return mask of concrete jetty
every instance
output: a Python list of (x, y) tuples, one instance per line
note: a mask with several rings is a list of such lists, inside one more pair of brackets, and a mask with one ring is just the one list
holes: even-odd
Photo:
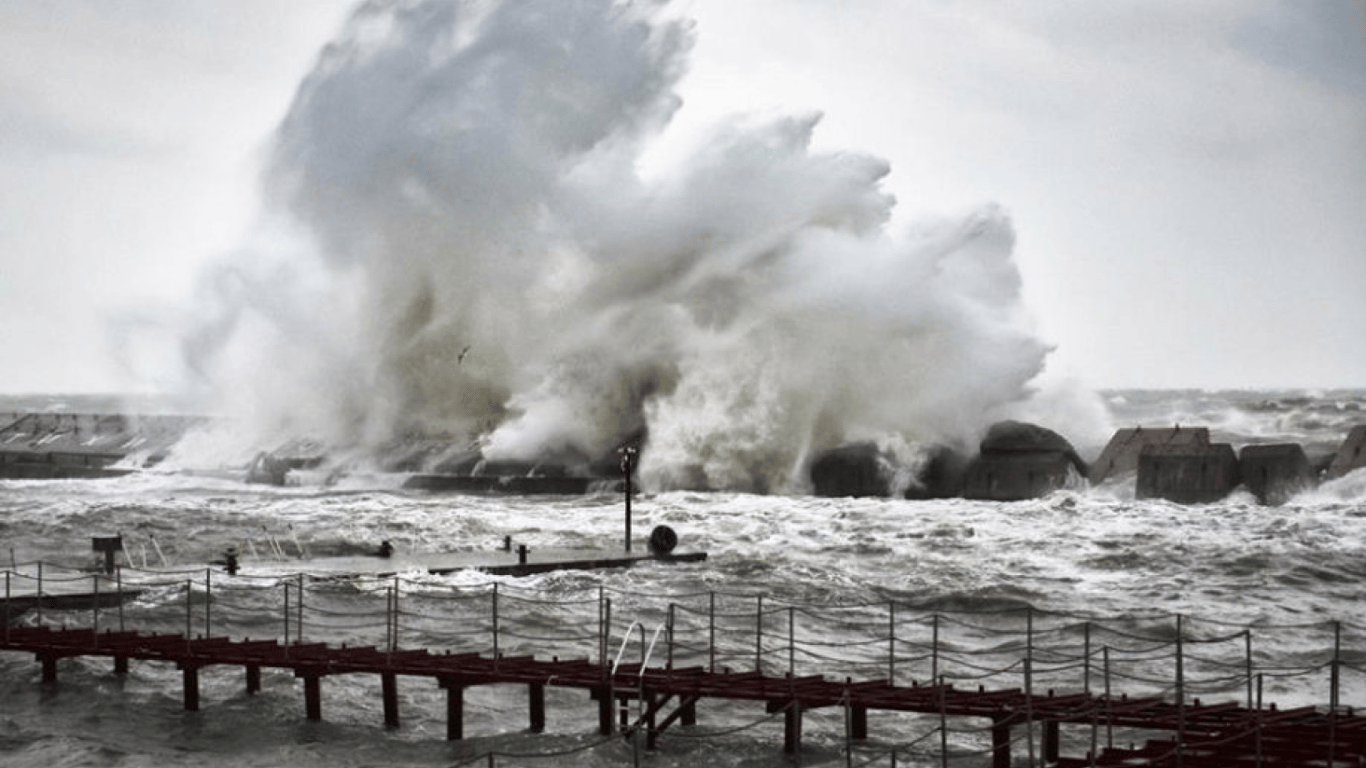
[[(1366, 424), (1353, 427), (1334, 456), (1308, 459), (1302, 446), (1287, 443), (1235, 445), (1211, 442), (1209, 428), (1202, 426), (1137, 426), (1118, 430), (1089, 466), (1062, 435), (1033, 423), (1001, 422), (991, 426), (974, 455), (943, 444), (929, 447), (931, 456), (907, 487), (894, 458), (872, 443), (851, 443), (816, 454), (808, 470), (813, 493), (822, 497), (901, 495), (909, 499), (952, 498), (1009, 501), (1040, 497), (1061, 489), (1123, 481), (1132, 474), (1138, 498), (1162, 498), (1181, 503), (1210, 503), (1245, 485), (1263, 504), (1279, 504), (1319, 483), (1366, 467)], [(209, 421), (203, 417), (116, 414), (0, 413), (0, 478), (109, 478), (155, 466), (189, 430)], [(385, 469), (402, 475), (405, 489), (432, 492), (572, 495), (622, 491), (626, 481), (602, 460), (574, 471), (556, 462), (485, 460), (478, 451), (449, 440), (425, 439), (393, 446), (379, 460)], [(299, 483), (301, 470), (326, 471), (328, 447), (309, 440), (293, 440), (261, 454), (240, 470), (242, 481), (278, 485)], [(330, 482), (341, 470), (335, 470), (316, 482)]]

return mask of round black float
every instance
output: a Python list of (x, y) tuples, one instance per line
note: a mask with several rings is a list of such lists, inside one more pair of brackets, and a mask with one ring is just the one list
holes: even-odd
[(659, 525), (652, 530), (649, 539), (649, 548), (653, 555), (662, 557), (670, 554), (677, 544), (678, 538), (674, 530), (667, 526)]

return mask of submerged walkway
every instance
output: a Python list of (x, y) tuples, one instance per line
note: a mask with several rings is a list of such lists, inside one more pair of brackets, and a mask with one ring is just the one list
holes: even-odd
[[(109, 657), (117, 674), (127, 673), (131, 661), (174, 664), (181, 672), (184, 709), (200, 709), (200, 670), (217, 665), (241, 668), (247, 693), (260, 691), (262, 669), (286, 670), (302, 682), (305, 718), (322, 720), (325, 678), (346, 674), (379, 675), (385, 726), (399, 728), (399, 677), (427, 678), (446, 690), (446, 737), (465, 738), (465, 689), (482, 685), (526, 685), (528, 726), (540, 733), (546, 726), (546, 687), (586, 691), (601, 734), (640, 735), (651, 750), (673, 727), (697, 725), (700, 703), (753, 702), (757, 714), (783, 719), (783, 749), (801, 752), (805, 714), (821, 709), (842, 713), (849, 756), (868, 742), (914, 744), (918, 759), (946, 765), (1029, 765), (1209, 768), (1366, 765), (1366, 718), (1337, 702), (1342, 676), (1362, 654), (1343, 647), (1366, 638), (1363, 628), (1329, 622), (1329, 653), (1310, 659), (1323, 625), (1290, 626), (1293, 638), (1271, 638), (1307, 664), (1295, 669), (1254, 648), (1253, 630), (1196, 631), (1184, 617), (1130, 617), (1106, 623), (1012, 607), (974, 615), (973, 620), (891, 604), (844, 606), (766, 606), (763, 596), (679, 595), (665, 607), (647, 605), (652, 597), (618, 593), (633, 615), (613, 619), (611, 597), (521, 596), (506, 585), (419, 585), (400, 602), (401, 579), (339, 585), (334, 579), (289, 578), (260, 585), (201, 572), (203, 584), (117, 580), (112, 593), (103, 584), (84, 607), (74, 593), (16, 619), (17, 593), (8, 592), (0, 651), (31, 653), (41, 665), (44, 684), (57, 684), (61, 660), (73, 657)], [(1262, 676), (1326, 678), (1329, 704), (1281, 709), (1261, 701)], [(249, 624), (261, 631), (262, 606), (282, 620), (283, 639), (248, 640), (240, 629)], [(454, 649), (403, 648), (400, 641), (410, 625), (422, 633), (424, 645), (452, 641)], [(876, 718), (878, 733), (870, 734), (870, 712), (916, 713), (918, 719)], [(143, 597), (114, 614), (109, 602), (135, 591)], [(1145, 741), (1141, 746), (1116, 746), (1114, 730)], [(887, 760), (862, 749), (859, 765), (887, 765)], [(638, 663), (622, 662), (639, 639)], [(277, 611), (261, 600), (274, 594), (282, 598)], [(308, 636), (327, 636), (333, 643), (306, 642)], [(645, 625), (658, 626), (647, 646)], [(1229, 700), (1202, 704), (1211, 693)]]

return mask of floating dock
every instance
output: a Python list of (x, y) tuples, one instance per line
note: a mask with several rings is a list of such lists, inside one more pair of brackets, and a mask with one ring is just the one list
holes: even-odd
[(519, 577), (561, 570), (587, 570), (625, 568), (648, 562), (675, 563), (692, 563), (706, 561), (706, 552), (689, 552), (662, 554), (641, 551), (552, 548), (528, 548), (509, 551), (485, 551), (379, 556), (322, 557), (289, 561), (246, 561), (240, 567), (242, 576), (266, 572), (277, 573), (284, 569), (294, 572), (301, 571), (312, 577), (346, 578), (386, 577), (415, 572), (443, 575), (466, 570), (478, 571), (492, 575)]

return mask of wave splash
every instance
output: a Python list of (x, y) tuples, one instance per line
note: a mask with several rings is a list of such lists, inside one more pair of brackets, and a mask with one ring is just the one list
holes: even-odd
[(812, 151), (819, 115), (729, 118), (655, 174), (639, 170), (682, 105), (676, 93), (696, 31), (663, 3), (625, 4), (604, 0), (557, 4), (376, 0), (360, 5), (300, 88), (274, 139), (265, 185), (268, 205), (260, 236), (207, 280), (200, 321), (185, 337), (187, 361), (205, 389), (260, 435), (309, 435), (363, 452), (401, 438), (437, 434), (468, 440), (488, 457), (588, 463), (648, 434), (639, 474), (652, 487), (778, 491), (800, 489), (812, 454), (854, 440), (874, 440), (910, 465), (928, 445), (971, 445), (991, 422), (1026, 404), (1049, 351), (1028, 327), (1008, 214), (995, 206), (890, 232), (894, 199), (879, 188), (889, 166), (868, 154)]

